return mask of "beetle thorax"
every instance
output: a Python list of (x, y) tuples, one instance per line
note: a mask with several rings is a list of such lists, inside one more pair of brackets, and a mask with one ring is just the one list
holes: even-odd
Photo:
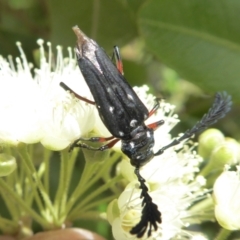
[(122, 149), (123, 153), (127, 155), (130, 159), (132, 165), (138, 167), (145, 165), (148, 162), (152, 159), (154, 155), (152, 149), (154, 145), (154, 141), (153, 130), (149, 128), (148, 129), (145, 125), (141, 125), (134, 129), (131, 133), (132, 138), (128, 140), (122, 140)]

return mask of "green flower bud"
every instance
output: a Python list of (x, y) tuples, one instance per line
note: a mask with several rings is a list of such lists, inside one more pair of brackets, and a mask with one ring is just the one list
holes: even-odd
[(0, 153), (0, 177), (6, 176), (12, 173), (16, 168), (17, 167), (16, 160), (13, 156), (3, 153)]
[(210, 160), (210, 161), (213, 165), (213, 167), (221, 168), (226, 164), (230, 164), (228, 165), (234, 164), (236, 163), (239, 156), (240, 147), (236, 140), (228, 138), (222, 144), (215, 148), (211, 155)]
[(217, 145), (213, 150), (211, 154), (210, 159), (208, 163), (201, 172), (200, 174), (204, 176), (206, 176), (213, 171), (218, 172), (216, 171), (221, 171), (226, 164), (231, 165), (236, 163), (239, 157), (240, 149), (240, 147), (239, 143), (235, 140), (230, 138), (226, 138), (222, 143)]
[(225, 141), (229, 146), (235, 154), (235, 161), (232, 163), (234, 164), (238, 163), (240, 159), (240, 146), (239, 141), (238, 143), (235, 139), (227, 137), (226, 136)]
[(199, 140), (198, 151), (199, 155), (203, 157), (204, 158), (208, 158), (215, 147), (224, 142), (224, 136), (222, 132), (217, 129), (212, 128), (205, 131), (199, 136)]

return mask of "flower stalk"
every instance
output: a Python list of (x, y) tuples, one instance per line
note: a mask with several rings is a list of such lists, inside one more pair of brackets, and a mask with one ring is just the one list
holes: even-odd
[(82, 176), (75, 190), (69, 199), (68, 204), (67, 202), (66, 210), (69, 215), (70, 220), (71, 219), (73, 214), (79, 211), (79, 209), (84, 209), (87, 205), (86, 204), (106, 190), (113, 185), (113, 186), (119, 181), (119, 177), (112, 179), (104, 184), (96, 190), (93, 192), (89, 194), (79, 203), (77, 207), (74, 208), (74, 202), (89, 189), (91, 189), (94, 184), (100, 179), (103, 177), (101, 176), (106, 176), (113, 165), (119, 157), (119, 154), (115, 153), (111, 157), (107, 158), (105, 162), (100, 162), (94, 161), (96, 162), (88, 161), (86, 158), (86, 163), (83, 171)]
[(213, 240), (227, 240), (230, 236), (232, 233), (232, 231), (222, 228), (219, 232), (215, 239)]
[(68, 195), (70, 178), (71, 171), (70, 173), (69, 168), (70, 163), (68, 155), (70, 154), (66, 148), (65, 150), (61, 151), (61, 158), (60, 173), (58, 189), (55, 198), (55, 200), (54, 204), (55, 208), (58, 213), (59, 223), (63, 222), (64, 219), (61, 218), (66, 217), (66, 212), (65, 214), (66, 208), (66, 204)]
[(29, 155), (27, 150), (27, 146), (24, 144), (20, 143), (17, 148), (27, 172), (29, 179), (33, 179), (34, 182), (36, 182), (37, 187), (40, 192), (44, 202), (44, 207), (48, 209), (51, 214), (51, 216), (53, 223), (57, 223), (57, 215), (49, 196), (46, 191), (41, 181), (38, 176), (38, 174), (33, 164), (32, 160)]
[(1, 178), (0, 179), (0, 184), (1, 192), (5, 192), (6, 193), (11, 197), (13, 201), (17, 202), (20, 207), (21, 205), (21, 208), (31, 215), (33, 219), (34, 219), (42, 225), (42, 226), (47, 227), (48, 223), (47, 221), (43, 219), (40, 215), (29, 206), (26, 203), (20, 196), (15, 193), (5, 181)]

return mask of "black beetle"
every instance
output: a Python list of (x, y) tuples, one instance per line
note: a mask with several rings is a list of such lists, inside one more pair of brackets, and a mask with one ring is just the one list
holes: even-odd
[[(106, 138), (94, 137), (89, 139), (79, 138), (71, 145), (70, 149), (77, 147), (86, 148), (92, 150), (98, 150), (102, 151), (110, 148), (120, 140), (122, 145), (121, 151), (129, 157), (131, 163), (135, 168), (135, 173), (140, 184), (142, 203), (142, 215), (139, 223), (131, 229), (130, 233), (135, 234), (140, 239), (148, 229), (147, 235), (150, 236), (152, 229), (157, 230), (158, 226), (162, 221), (160, 212), (148, 193), (148, 189), (145, 183), (145, 179), (139, 174), (139, 169), (148, 162), (155, 156), (162, 154), (166, 149), (175, 145), (212, 125), (220, 119), (224, 117), (231, 108), (231, 97), (225, 92), (220, 92), (216, 93), (215, 99), (211, 108), (193, 128), (188, 130), (181, 136), (159, 150), (155, 153), (153, 152), (154, 140), (154, 130), (159, 126), (163, 124), (163, 120), (151, 124), (146, 126), (144, 121), (154, 113), (159, 107), (158, 99), (156, 99), (156, 103), (151, 111), (148, 110), (125, 79), (123, 75), (122, 64), (118, 48), (114, 46), (114, 55), (116, 59), (116, 66), (104, 51), (95, 41), (89, 38), (76, 26), (72, 28), (77, 37), (77, 45), (75, 50), (79, 67), (94, 98), (94, 102), (80, 96), (63, 83), (59, 83), (63, 88), (73, 93), (79, 99), (96, 105), (101, 119), (113, 137)], [(94, 148), (80, 142), (82, 140), (100, 142), (108, 142), (99, 148)]]

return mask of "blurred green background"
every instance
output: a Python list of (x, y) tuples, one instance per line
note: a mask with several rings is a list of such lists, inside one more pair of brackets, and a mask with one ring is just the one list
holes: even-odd
[[(176, 133), (181, 132), (192, 126), (208, 109), (213, 99), (212, 97), (216, 91), (226, 91), (233, 96), (234, 107), (230, 114), (215, 126), (222, 130), (225, 134), (239, 139), (239, 133), (240, 71), (240, 0), (117, 0), (72, 0), (68, 1), (60, 0), (0, 0), (0, 54), (6, 58), (9, 54), (15, 57), (19, 55), (15, 42), (20, 41), (29, 60), (37, 65), (33, 53), (38, 47), (36, 40), (41, 38), (47, 41), (51, 41), (53, 46), (60, 45), (66, 50), (67, 46), (75, 47), (75, 36), (71, 30), (72, 26), (77, 25), (90, 37), (97, 41), (111, 57), (114, 44), (120, 47), (123, 59), (125, 76), (132, 86), (137, 85), (147, 84), (153, 94), (164, 98), (177, 106), (176, 112), (180, 115), (181, 124), (172, 132)], [(208, 224), (210, 233), (217, 225), (212, 226)]]

